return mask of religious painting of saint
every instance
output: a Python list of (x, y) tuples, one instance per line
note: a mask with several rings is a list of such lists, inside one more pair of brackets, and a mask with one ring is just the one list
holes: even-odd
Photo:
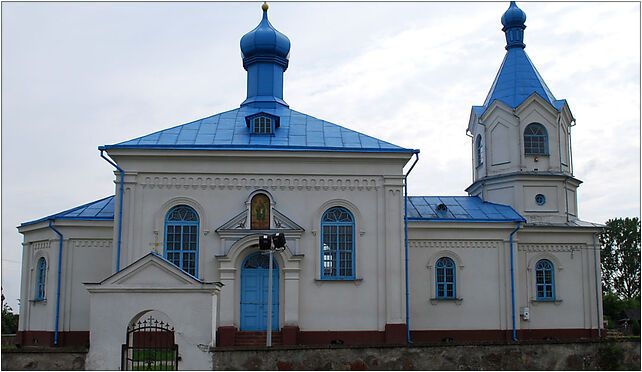
[(251, 229), (270, 229), (270, 202), (268, 197), (264, 194), (257, 194), (252, 198), (251, 203)]

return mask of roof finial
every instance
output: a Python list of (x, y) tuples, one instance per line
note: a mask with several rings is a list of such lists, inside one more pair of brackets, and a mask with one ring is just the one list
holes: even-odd
[(501, 22), (504, 26), (501, 30), (505, 32), (507, 42), (506, 49), (517, 47), (522, 48), (526, 47), (523, 41), (524, 37), (526, 14), (516, 5), (515, 1), (511, 1), (508, 10), (502, 15)]
[(264, 11), (267, 11), (269, 7), (266, 1), (265, 0), (262, 6), (262, 10)]

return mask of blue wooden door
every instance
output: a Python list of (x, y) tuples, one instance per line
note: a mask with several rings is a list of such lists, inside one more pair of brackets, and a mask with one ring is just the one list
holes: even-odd
[[(248, 256), (243, 263), (241, 273), (241, 300), (240, 313), (241, 323), (240, 327), (241, 331), (265, 331), (267, 328), (267, 305), (269, 278), (269, 255), (258, 252)], [(279, 327), (278, 321), (279, 317), (279, 272), (277, 262), (273, 258), (272, 331), (278, 331)]]

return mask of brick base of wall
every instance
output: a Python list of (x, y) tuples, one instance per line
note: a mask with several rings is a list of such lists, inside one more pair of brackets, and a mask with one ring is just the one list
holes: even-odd
[(89, 331), (74, 331), (58, 332), (58, 344), (55, 343), (55, 332), (51, 331), (19, 331), (16, 335), (16, 344), (23, 346), (57, 347), (87, 347), (89, 344)]
[[(337, 330), (319, 331), (303, 331), (294, 326), (284, 326), (281, 331), (283, 345), (376, 345), (407, 344), (407, 336), (406, 324), (386, 324), (384, 331), (341, 331)], [(512, 330), (412, 330), (410, 334), (411, 341), (417, 343), (462, 342), (476, 342), (481, 341), (488, 342), (513, 341)], [(529, 330), (517, 330), (517, 340), (544, 340), (553, 341), (557, 340), (594, 339), (599, 338), (597, 329), (533, 329)], [(248, 337), (233, 326), (220, 326), (217, 332), (217, 347), (241, 346), (236, 339), (242, 334), (244, 339)], [(606, 332), (602, 332), (602, 337), (606, 336)], [(258, 335), (262, 332), (252, 332)], [(264, 332), (261, 338), (265, 337)]]

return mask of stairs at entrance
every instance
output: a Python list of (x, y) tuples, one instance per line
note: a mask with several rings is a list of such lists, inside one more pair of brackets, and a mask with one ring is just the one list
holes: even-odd
[[(235, 346), (266, 346), (266, 332), (256, 331), (238, 331), (235, 335)], [(279, 332), (272, 332), (272, 346), (282, 345), (282, 334), (279, 330)]]

